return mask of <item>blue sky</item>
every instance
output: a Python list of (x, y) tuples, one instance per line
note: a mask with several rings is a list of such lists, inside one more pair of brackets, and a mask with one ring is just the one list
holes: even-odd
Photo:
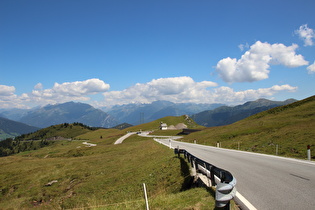
[(216, 0), (158, 0), (44, 0), (1, 0), (0, 8), (0, 108), (28, 108), (40, 105), (77, 101), (88, 103), (97, 107), (131, 103), (149, 103), (156, 100), (167, 100), (178, 103), (188, 102), (201, 103), (222, 103), (234, 105), (261, 98), (276, 100), (284, 100), (290, 98), (301, 99), (314, 95), (315, 55), (315, 0), (288, 1)]

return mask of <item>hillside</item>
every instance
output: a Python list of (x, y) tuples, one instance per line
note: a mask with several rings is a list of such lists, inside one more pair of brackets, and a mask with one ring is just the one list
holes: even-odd
[(212, 110), (205, 111), (195, 114), (191, 116), (198, 124), (208, 127), (218, 126), (231, 124), (238, 121), (250, 116), (258, 113), (275, 107), (284, 105), (292, 103), (297, 101), (293, 99), (289, 99), (284, 101), (273, 101), (265, 99), (259, 99), (257, 100), (244, 103), (244, 104), (232, 107), (226, 106), (222, 106)]
[(93, 127), (110, 127), (114, 126), (118, 124), (116, 120), (114, 120), (111, 116), (104, 112), (99, 109), (96, 109), (90, 105), (82, 103), (68, 102), (67, 103), (52, 105), (48, 105), (44, 107), (32, 110), (22, 116), (18, 121), (31, 125), (43, 128), (53, 125), (64, 123), (69, 123), (78, 122)]
[(174, 157), (173, 151), (147, 138), (139, 137), (135, 135), (122, 144), (118, 145), (111, 144), (120, 136), (126, 132), (114, 129), (100, 129), (75, 137), (78, 139), (82, 137), (97, 146), (89, 147), (85, 146), (82, 141), (59, 141), (50, 146), (35, 150), (0, 158), (0, 183), (1, 189), (0, 198), (1, 208), (8, 209), (27, 209), (36, 207), (38, 209), (72, 209), (76, 208), (89, 209), (145, 209), (142, 184), (145, 183), (147, 187), (150, 209), (214, 209), (215, 202), (210, 192), (203, 188), (197, 188), (189, 189), (190, 178), (189, 173), (189, 167), (185, 161)]
[(55, 137), (62, 137), (66, 139), (70, 139), (82, 134), (98, 129), (96, 128), (90, 127), (85, 125), (81, 123), (71, 123), (73, 124), (66, 123), (62, 123), (64, 124), (55, 125), (44, 128), (32, 133), (22, 135), (16, 138), (18, 140), (36, 140), (47, 139)]
[(287, 105), (278, 107), (262, 112), (230, 125), (208, 128), (196, 133), (191, 134), (185, 138), (185, 141), (191, 142), (195, 139), (197, 139), (198, 143), (215, 146), (217, 142), (221, 142), (222, 147), (257, 152), (271, 154), (276, 154), (276, 145), (278, 145), (278, 154), (284, 156), (300, 158), (305, 159), (307, 145), (311, 145), (312, 151), (315, 151), (313, 147), (315, 146), (315, 95), (306, 99)]
[[(182, 115), (182, 116), (175, 117), (177, 116), (170, 116), (161, 118), (148, 123), (143, 123), (145, 124), (138, 125), (124, 129), (126, 132), (130, 131), (147, 130), (156, 131), (160, 130), (160, 126), (161, 122), (164, 123), (165, 123), (169, 126), (175, 126), (179, 124), (184, 124), (188, 127), (187, 128), (195, 129), (199, 129), (204, 127), (199, 125), (194, 121), (187, 115)], [(181, 129), (179, 130), (175, 130), (175, 133), (181, 131)]]
[(32, 126), (27, 125), (23, 123), (18, 122), (4, 118), (0, 117), (0, 140), (7, 139), (5, 138), (10, 138), (24, 134), (33, 132), (39, 129), (39, 128)]
[(95, 128), (91, 128), (87, 126), (80, 123), (75, 123), (71, 124), (65, 123), (64, 124), (56, 125), (52, 126), (42, 129), (36, 131), (36, 132), (25, 134), (15, 137), (15, 139), (8, 138), (0, 142), (0, 156), (6, 156), (18, 153), (25, 151), (36, 150), (40, 148), (48, 146), (56, 142), (54, 140), (63, 140), (72, 139), (77, 136), (91, 131), (95, 130)]

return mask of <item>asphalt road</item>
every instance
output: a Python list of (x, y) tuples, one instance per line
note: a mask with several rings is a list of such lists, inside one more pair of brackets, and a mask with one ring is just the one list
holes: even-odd
[(114, 142), (115, 146), (117, 144), (121, 144), (124, 140), (131, 136), (132, 135), (137, 133), (135, 132), (132, 132), (128, 133), (118, 139)]
[[(181, 149), (185, 149), (193, 155), (216, 166), (229, 171), (236, 178), (237, 182), (236, 187), (238, 192), (244, 196), (251, 204), (259, 210), (268, 209), (272, 210), (279, 209), (291, 210), (302, 209), (315, 209), (315, 163), (310, 161), (306, 161), (261, 154), (219, 148), (194, 144), (172, 141), (172, 147), (178, 147)], [(169, 145), (169, 140), (162, 140), (167, 145)]]

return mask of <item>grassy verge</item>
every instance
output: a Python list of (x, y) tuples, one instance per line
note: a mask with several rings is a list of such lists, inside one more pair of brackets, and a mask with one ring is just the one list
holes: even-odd
[[(110, 144), (121, 134), (113, 132), (107, 132), (103, 130), (90, 132), (90, 136), (80, 136), (91, 140), (90, 143), (96, 143), (97, 147), (85, 147), (81, 141), (60, 141), (51, 146), (37, 150), (20, 153), (14, 156), (2, 157), (0, 163), (0, 200), (1, 208), (7, 209), (12, 208), (16, 209), (37, 207), (39, 209), (63, 209), (84, 208), (107, 209), (144, 209), (144, 204), (142, 184), (146, 182), (151, 209), (214, 209), (214, 198), (204, 189), (193, 189), (185, 191), (185, 180), (189, 175), (187, 169), (183, 171), (181, 161), (173, 155), (173, 151), (147, 138), (128, 139), (124, 144), (116, 145)], [(53, 180), (54, 183), (48, 186)]]

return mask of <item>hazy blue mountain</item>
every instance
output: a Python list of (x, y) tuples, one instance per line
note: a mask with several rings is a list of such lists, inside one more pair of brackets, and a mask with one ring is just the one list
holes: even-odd
[(149, 104), (135, 104), (117, 105), (109, 109), (103, 109), (109, 114), (119, 121), (123, 123), (123, 122), (135, 125), (152, 121), (167, 116), (180, 116), (185, 114), (188, 115), (194, 114), (206, 110), (210, 110), (223, 105), (221, 104), (206, 104), (184, 103), (175, 103), (167, 101), (156, 101)]
[(43, 128), (53, 125), (64, 123), (70, 123), (77, 122), (82, 123), (89, 126), (96, 127), (104, 127), (106, 128), (114, 126), (119, 123), (112, 117), (110, 115), (99, 109), (97, 109), (88, 104), (71, 102), (66, 103), (53, 105), (49, 105), (36, 109), (30, 111), (22, 117), (21, 117), (19, 121), (30, 125)]
[(32, 126), (27, 125), (23, 123), (10, 120), (6, 118), (0, 117), (0, 140), (7, 139), (5, 138), (10, 138), (21, 135), (21, 134), (25, 134), (33, 132), (39, 129), (39, 128)]
[(14, 108), (12, 109), (4, 109), (0, 110), (0, 117), (3, 117), (14, 121), (18, 121), (31, 110), (27, 109), (20, 109)]
[(212, 110), (205, 111), (192, 115), (191, 114), (191, 118), (195, 120), (199, 124), (208, 127), (226, 125), (231, 124), (235, 122), (243, 119), (255, 114), (275, 107), (284, 105), (292, 103), (296, 101), (295, 99), (289, 99), (285, 101), (273, 101), (265, 99), (257, 99), (259, 100), (243, 103), (245, 104), (232, 107), (226, 106), (222, 106)]
[(264, 99), (259, 99), (259, 100), (248, 102), (237, 106), (231, 107), (220, 104), (206, 104), (184, 103), (174, 103), (167, 101), (156, 101), (149, 104), (135, 104), (119, 105), (109, 108), (101, 108), (107, 112), (105, 112), (90, 105), (82, 103), (69, 102), (61, 104), (49, 105), (42, 107), (37, 107), (30, 110), (13, 109), (9, 110), (0, 110), (0, 116), (1, 116), (33, 126), (42, 128), (57, 124), (78, 122), (93, 127), (101, 127), (108, 128), (125, 123), (133, 125), (149, 122), (159, 119), (166, 116), (174, 116), (189, 115), (199, 124), (209, 127), (230, 124), (262, 111), (278, 106), (284, 105), (295, 101), (297, 100), (292, 99), (284, 101), (272, 101)]

